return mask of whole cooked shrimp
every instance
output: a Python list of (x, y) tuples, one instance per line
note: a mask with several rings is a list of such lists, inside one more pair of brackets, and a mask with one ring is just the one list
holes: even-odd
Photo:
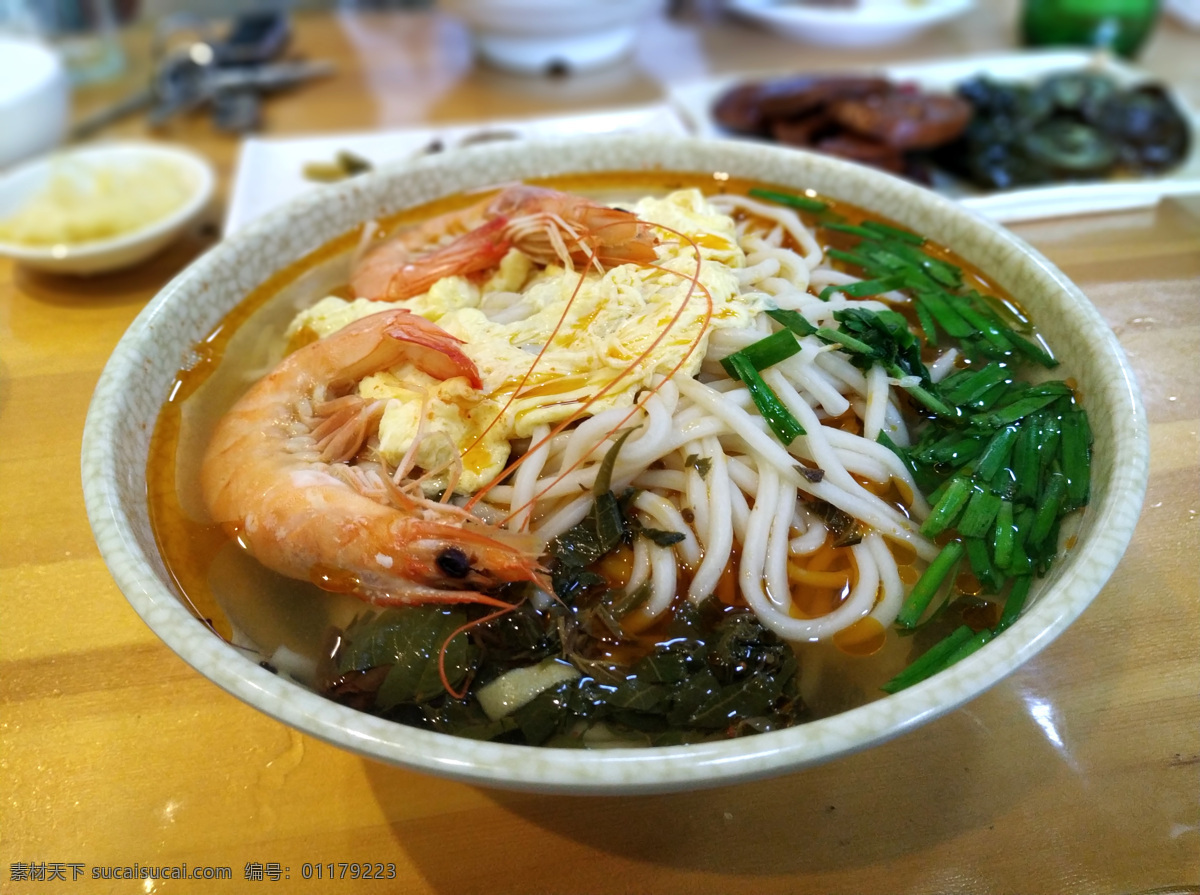
[(493, 197), (462, 210), (441, 215), (392, 237), (369, 250), (355, 267), (350, 283), (358, 296), (376, 300), (399, 301), (427, 291), (438, 280), (451, 275), (470, 275), (495, 268), (511, 247), (519, 249), (541, 266), (552, 263), (612, 266), (628, 263), (650, 264), (656, 260), (656, 239), (650, 227), (630, 212), (599, 204), (585, 198), (548, 189), (520, 184), (506, 188)]
[(459, 508), (410, 495), (396, 485), (381, 466), (366, 459), (354, 463), (377, 426), (385, 402), (360, 399), (351, 389), (366, 375), (408, 362), (437, 379), (464, 376), (475, 388), (481, 385), (477, 369), (459, 347), (459, 341), (422, 317), (403, 310), (389, 310), (362, 319), (291, 354), (246, 393), (219, 422), (201, 464), (201, 488), (209, 511), (260, 563), (280, 573), (379, 604), (468, 601), (505, 605), (481, 593), (508, 582), (541, 582), (539, 565), (540, 545), (534, 538), (489, 526)]

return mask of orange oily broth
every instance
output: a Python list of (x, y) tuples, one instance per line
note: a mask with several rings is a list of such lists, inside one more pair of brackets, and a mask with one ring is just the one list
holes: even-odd
[[(283, 354), (282, 332), (296, 311), (328, 294), (348, 297), (349, 258), (361, 236), (357, 228), (279, 271), (245, 297), (195, 348), (196, 362), (179, 373), (157, 421), (151, 444), (147, 472), (150, 519), (165, 565), (183, 598), (227, 640), (237, 630), (267, 658), (281, 645), (315, 663), (324, 649), (330, 626), (342, 626), (368, 606), (357, 599), (280, 576), (260, 566), (239, 547), (232, 535), (210, 521), (199, 499), (197, 479), (202, 450), (216, 421), (251, 381), (245, 371), (264, 371)], [(866, 619), (830, 642), (799, 645), (803, 694), (817, 716), (830, 714), (880, 696), (877, 687), (905, 665), (910, 643)], [(567, 176), (543, 181), (545, 185), (615, 202), (692, 186), (707, 193), (743, 193), (759, 183), (744, 179), (646, 171)], [(799, 615), (818, 616), (835, 608), (852, 586), (855, 572), (849, 549), (825, 546), (808, 557), (793, 557), (788, 564), (795, 577), (833, 575), (798, 590)], [(640, 619), (636, 611), (628, 618), (629, 642), (613, 645), (613, 654), (629, 661), (652, 649), (662, 635), (663, 623)], [(380, 236), (423, 219), (479, 201), (477, 195), (451, 197), (381, 220)], [(997, 297), (1018, 316), (1024, 316), (1013, 302), (952, 252), (938, 248), (934, 253), (960, 267), (977, 288)], [(736, 553), (717, 586), (717, 598), (730, 608), (745, 605), (736, 590)], [(850, 224), (872, 219), (893, 223), (845, 203), (829, 202)], [(894, 545), (906, 584), (915, 579), (914, 556), (903, 545)], [(344, 590), (337, 570), (323, 570), (330, 590)], [(892, 486), (889, 500), (903, 507), (906, 499)], [(851, 430), (859, 424), (848, 417), (831, 422)], [(691, 571), (681, 569), (680, 591), (687, 587)], [(874, 655), (869, 663), (857, 657)]]

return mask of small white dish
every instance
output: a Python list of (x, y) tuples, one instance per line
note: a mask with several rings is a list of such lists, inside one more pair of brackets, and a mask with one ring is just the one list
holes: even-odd
[(139, 227), (108, 238), (51, 245), (36, 245), (0, 240), (0, 255), (10, 257), (29, 268), (53, 273), (83, 275), (102, 273), (130, 266), (148, 258), (171, 243), (207, 207), (215, 188), (215, 172), (207, 160), (193, 152), (162, 144), (131, 142), (121, 142), (89, 146), (35, 159), (0, 176), (0, 222), (12, 215), (46, 188), (58, 170), (76, 163), (98, 169), (108, 165), (130, 167), (156, 163), (169, 165), (177, 170), (185, 187), (185, 198), (170, 212)]
[(62, 139), (67, 124), (69, 107), (69, 86), (66, 72), (58, 55), (37, 40), (0, 36), (0, 169), (52, 148)]
[(448, 12), (465, 21), (472, 30), (480, 55), (496, 66), (523, 74), (536, 75), (561, 70), (571, 72), (589, 71), (615, 63), (631, 51), (636, 40), (638, 24), (659, 11), (663, 0), (581, 0), (567, 4), (556, 0), (446, 0), (444, 7)]
[(973, 0), (863, 0), (848, 6), (822, 6), (784, 0), (727, 0), (727, 7), (733, 12), (792, 39), (828, 46), (855, 47), (879, 46), (904, 41), (927, 29), (963, 14), (973, 6)]

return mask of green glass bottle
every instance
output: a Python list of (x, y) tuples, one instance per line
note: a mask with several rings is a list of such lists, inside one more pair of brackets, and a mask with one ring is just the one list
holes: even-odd
[(1021, 23), (1023, 43), (1030, 46), (1083, 46), (1109, 50), (1128, 59), (1134, 57), (1150, 35), (1160, 13), (1158, 0), (1025, 0)]

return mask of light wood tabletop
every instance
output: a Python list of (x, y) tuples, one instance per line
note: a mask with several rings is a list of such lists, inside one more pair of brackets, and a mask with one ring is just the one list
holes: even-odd
[[(240, 145), (200, 115), (172, 121), (157, 137), (190, 145), (215, 161), (222, 185), (210, 224), (135, 270), (85, 280), (36, 275), (0, 259), (0, 890), (13, 893), (327, 892), (368, 890), (420, 893), (819, 892), (1115, 893), (1200, 890), (1200, 655), (1200, 450), (1200, 197), (1173, 198), (1154, 207), (1013, 226), (1081, 286), (1116, 332), (1138, 376), (1150, 421), (1152, 462), (1145, 508), (1128, 552), (1092, 606), (1064, 634), (1019, 671), (961, 709), (886, 744), (802, 773), (714, 790), (644, 797), (561, 797), (492, 791), (381, 765), (301, 735), (225, 694), (173, 655), (132, 611), (106, 571), (85, 518), (78, 465), (84, 416), (99, 373), (127, 325), (167, 280), (214, 240)], [(508, 75), (474, 62), (463, 26), (436, 12), (297, 16), (293, 47), (307, 57), (333, 59), (337, 75), (268, 101), (264, 134), (291, 135), (571, 113), (661, 102), (667, 84), (726, 72), (831, 68), (1015, 49), (1012, 3), (984, 3), (965, 17), (901, 46), (840, 51), (795, 44), (704, 8), (646, 25), (633, 58), (605, 71), (557, 78)], [(1200, 36), (1164, 20), (1140, 61), (1200, 108)], [(229, 880), (93, 880), (99, 867), (230, 867)], [(124, 82), (79, 93), (78, 115), (118, 95), (146, 71), (144, 30), (127, 34), (132, 64)], [(301, 879), (303, 866), (382, 862), (395, 877), (375, 882)], [(144, 135), (137, 119), (114, 125), (103, 135)]]

